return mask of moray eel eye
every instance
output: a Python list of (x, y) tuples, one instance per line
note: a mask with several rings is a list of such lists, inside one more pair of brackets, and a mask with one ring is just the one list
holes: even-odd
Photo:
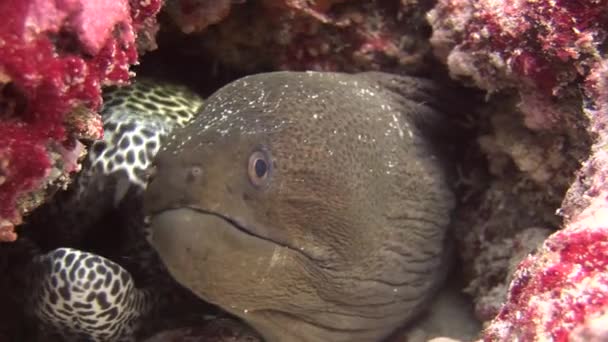
[(260, 151), (256, 151), (251, 154), (249, 160), (248, 173), (250, 181), (253, 185), (257, 187), (261, 187), (267, 184), (269, 180), (270, 168), (270, 162), (267, 153)]

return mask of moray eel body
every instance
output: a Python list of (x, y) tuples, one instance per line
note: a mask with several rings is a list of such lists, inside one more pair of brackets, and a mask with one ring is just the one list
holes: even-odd
[(441, 90), (428, 80), (378, 73), (347, 74), (306, 72), (276, 72), (245, 77), (225, 86), (206, 100), (205, 107), (196, 119), (185, 127), (174, 131), (154, 162), (154, 176), (144, 195), (144, 209), (150, 220), (151, 242), (174, 278), (202, 298), (244, 319), (269, 341), (378, 341), (419, 314), (443, 279), (445, 233), (453, 203), (453, 197), (446, 180), (446, 171), (429, 139), (441, 117), (432, 106)]
[(81, 198), (88, 192), (113, 190), (113, 199), (115, 206), (120, 202), (131, 187), (141, 190), (146, 186), (146, 170), (161, 146), (162, 139), (168, 135), (174, 127), (182, 127), (192, 119), (202, 104), (202, 99), (184, 86), (142, 78), (128, 86), (109, 89), (103, 93), (104, 103), (101, 112), (104, 124), (104, 139), (92, 142), (85, 168), (80, 176), (78, 186)]
[(90, 253), (70, 248), (60, 248), (35, 258), (29, 270), (31, 274), (30, 289), (31, 295), (28, 299), (28, 307), (33, 315), (40, 320), (45, 328), (61, 337), (66, 341), (84, 341), (99, 342), (103, 341), (124, 342), (135, 341), (134, 333), (141, 317), (150, 311), (155, 301), (150, 293), (136, 288), (129, 273), (119, 265), (103, 257)]
[[(101, 111), (104, 123), (104, 140), (93, 141), (74, 193), (67, 193), (67, 200), (57, 203), (51, 216), (61, 227), (53, 226), (60, 236), (54, 244), (85, 245), (92, 241), (85, 241), (91, 231), (98, 229), (99, 220), (106, 215), (125, 216), (120, 237), (129, 241), (114, 241), (112, 248), (117, 254), (116, 258), (136, 267), (143, 278), (155, 280), (152, 294), (149, 288), (137, 289), (131, 274), (119, 264), (91, 252), (67, 248), (55, 249), (33, 260), (30, 267), (28, 312), (36, 318), (38, 325), (61, 336), (65, 340), (101, 342), (135, 341), (134, 333), (142, 317), (151, 310), (171, 301), (171, 296), (161, 292), (159, 288), (164, 291), (163, 274), (170, 280), (156, 254), (145, 241), (141, 211), (141, 192), (146, 186), (146, 170), (168, 134), (176, 127), (182, 127), (194, 117), (203, 100), (185, 87), (148, 79), (139, 79), (129, 86), (104, 91), (104, 104)], [(104, 232), (121, 230), (103, 226)], [(134, 188), (133, 196), (124, 196)]]

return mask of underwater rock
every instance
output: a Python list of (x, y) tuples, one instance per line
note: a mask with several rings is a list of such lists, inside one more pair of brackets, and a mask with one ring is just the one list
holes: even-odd
[(0, 3), (0, 12), (7, 18), (0, 25), (0, 135), (0, 241), (12, 241), (16, 239), (15, 226), (20, 224), (23, 216), (44, 202), (53, 189), (68, 186), (69, 174), (79, 170), (78, 160), (85, 150), (77, 138), (97, 139), (102, 136), (102, 127), (97, 110), (101, 103), (101, 86), (126, 83), (130, 77), (129, 66), (137, 62), (136, 30), (149, 28), (156, 12), (160, 9), (160, 1), (111, 1), (105, 0), (52, 2), (37, 0), (10, 0)]
[[(497, 314), (512, 276), (513, 248), (530, 227), (541, 227), (553, 230), (563, 226), (562, 217), (568, 222), (590, 204), (586, 193), (590, 179), (582, 163), (600, 145), (599, 130), (604, 124), (597, 123), (597, 117), (606, 116), (605, 62), (602, 58), (602, 47), (607, 38), (608, 8), (606, 1), (521, 1), (513, 2), (440, 0), (428, 16), (434, 32), (430, 40), (436, 57), (447, 65), (452, 78), (486, 91), (489, 102), (481, 109), (479, 146), (487, 159), (488, 169), (482, 182), (487, 188), (477, 185), (476, 201), (466, 201), (457, 214), (456, 227), (460, 252), (465, 264), (465, 277), (470, 280), (467, 291), (475, 297), (477, 317), (486, 322)], [(514, 299), (512, 295), (521, 272), (515, 275), (507, 305), (492, 326), (517, 330), (520, 322), (503, 312), (541, 305), (546, 308), (570, 308), (567, 303), (544, 297), (539, 289), (525, 288), (530, 297), (533, 293), (545, 299), (532, 303)], [(526, 259), (524, 268), (530, 277), (538, 277), (552, 266)], [(569, 293), (571, 286), (582, 284), (584, 278), (569, 279), (551, 288), (557, 292)], [(525, 322), (541, 336), (544, 331), (541, 322), (528, 315)], [(558, 233), (548, 241), (569, 239), (570, 223), (564, 232)], [(479, 182), (478, 171), (466, 173), (465, 181)], [(492, 335), (488, 333), (489, 339), (513, 338), (533, 335)], [(531, 253), (541, 239), (540, 235), (526, 249)], [(591, 234), (594, 228), (579, 228)], [(566, 330), (574, 328), (563, 321)], [(574, 261), (563, 261), (564, 268)], [(588, 260), (582, 254), (580, 263)], [(550, 214), (561, 207), (556, 216)]]
[(566, 227), (548, 238), (537, 253), (526, 258), (519, 266), (513, 277), (506, 303), (486, 330), (484, 336), (485, 340), (502, 340), (539, 338), (557, 340), (600, 340), (606, 335), (605, 326), (601, 325), (608, 306), (608, 276), (606, 272), (608, 244), (608, 157), (608, 91), (606, 79), (608, 72), (606, 60), (590, 73), (584, 86), (590, 103), (584, 109), (590, 120), (589, 130), (596, 138), (589, 158), (577, 173), (577, 178), (567, 193), (560, 211), (565, 219)]
[(227, 17), (230, 13), (231, 8), (234, 1), (228, 0), (167, 0), (164, 9), (181, 30), (182, 32), (186, 33), (201, 32), (209, 26), (218, 23)]
[(172, 19), (184, 33), (205, 32), (190, 40), (188, 50), (215, 56), (219, 62), (233, 68), (250, 72), (262, 68), (285, 70), (347, 71), (382, 70), (406, 70), (412, 72), (419, 72), (428, 67), (430, 52), (428, 38), (430, 31), (424, 15), (433, 6), (433, 1), (369, 1), (335, 0), (317, 1), (269, 0), (257, 2), (203, 1), (168, 0), (166, 9)]
[[(503, 340), (540, 338), (558, 340), (566, 340), (574, 329), (582, 329), (597, 314), (604, 312), (608, 309), (608, 275), (605, 270), (608, 264), (606, 253), (608, 246), (608, 205), (606, 198), (608, 191), (604, 188), (598, 194), (594, 201), (564, 229), (556, 233), (546, 240), (540, 251), (524, 260), (517, 269), (510, 287), (507, 303), (485, 332), (485, 337), (491, 340)], [(603, 150), (597, 158), (602, 158), (604, 164), (608, 156)]]
[(562, 97), (576, 97), (576, 87), (600, 59), (602, 45), (608, 32), (608, 2), (604, 0), (584, 1), (525, 1), (507, 2), (459, 0), (440, 0), (437, 5), (428, 15), (429, 21), (433, 27), (433, 34), (430, 40), (436, 56), (446, 63), (453, 78), (470, 81), (474, 85), (491, 93), (506, 89), (516, 89), (521, 101), (519, 107), (524, 114), (526, 126), (535, 129), (547, 129), (563, 125), (565, 120), (576, 120), (563, 105)]

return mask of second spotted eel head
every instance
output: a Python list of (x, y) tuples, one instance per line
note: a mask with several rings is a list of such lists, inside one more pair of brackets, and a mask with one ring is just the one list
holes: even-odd
[(131, 85), (104, 91), (104, 104), (101, 112), (104, 124), (104, 139), (92, 142), (87, 162), (79, 180), (79, 190), (83, 192), (106, 187), (114, 180), (115, 185), (114, 201), (119, 202), (131, 186), (142, 190), (146, 183), (145, 171), (160, 148), (164, 137), (168, 135), (174, 127), (182, 127), (191, 120), (202, 104), (202, 99), (185, 87), (143, 78), (138, 80)]

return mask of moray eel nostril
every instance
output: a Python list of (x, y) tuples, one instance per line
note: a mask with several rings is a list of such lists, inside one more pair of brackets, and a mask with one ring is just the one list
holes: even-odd
[(156, 175), (144, 194), (144, 210), (151, 218), (152, 244), (175, 279), (200, 297), (245, 320), (268, 341), (379, 341), (420, 314), (445, 278), (446, 232), (454, 202), (447, 178), (447, 170), (432, 138), (444, 123), (440, 112), (442, 88), (429, 80), (379, 73), (346, 74), (310, 72), (275, 72), (249, 76), (230, 83), (211, 96), (196, 118), (184, 127), (173, 131), (167, 144), (155, 159)]

